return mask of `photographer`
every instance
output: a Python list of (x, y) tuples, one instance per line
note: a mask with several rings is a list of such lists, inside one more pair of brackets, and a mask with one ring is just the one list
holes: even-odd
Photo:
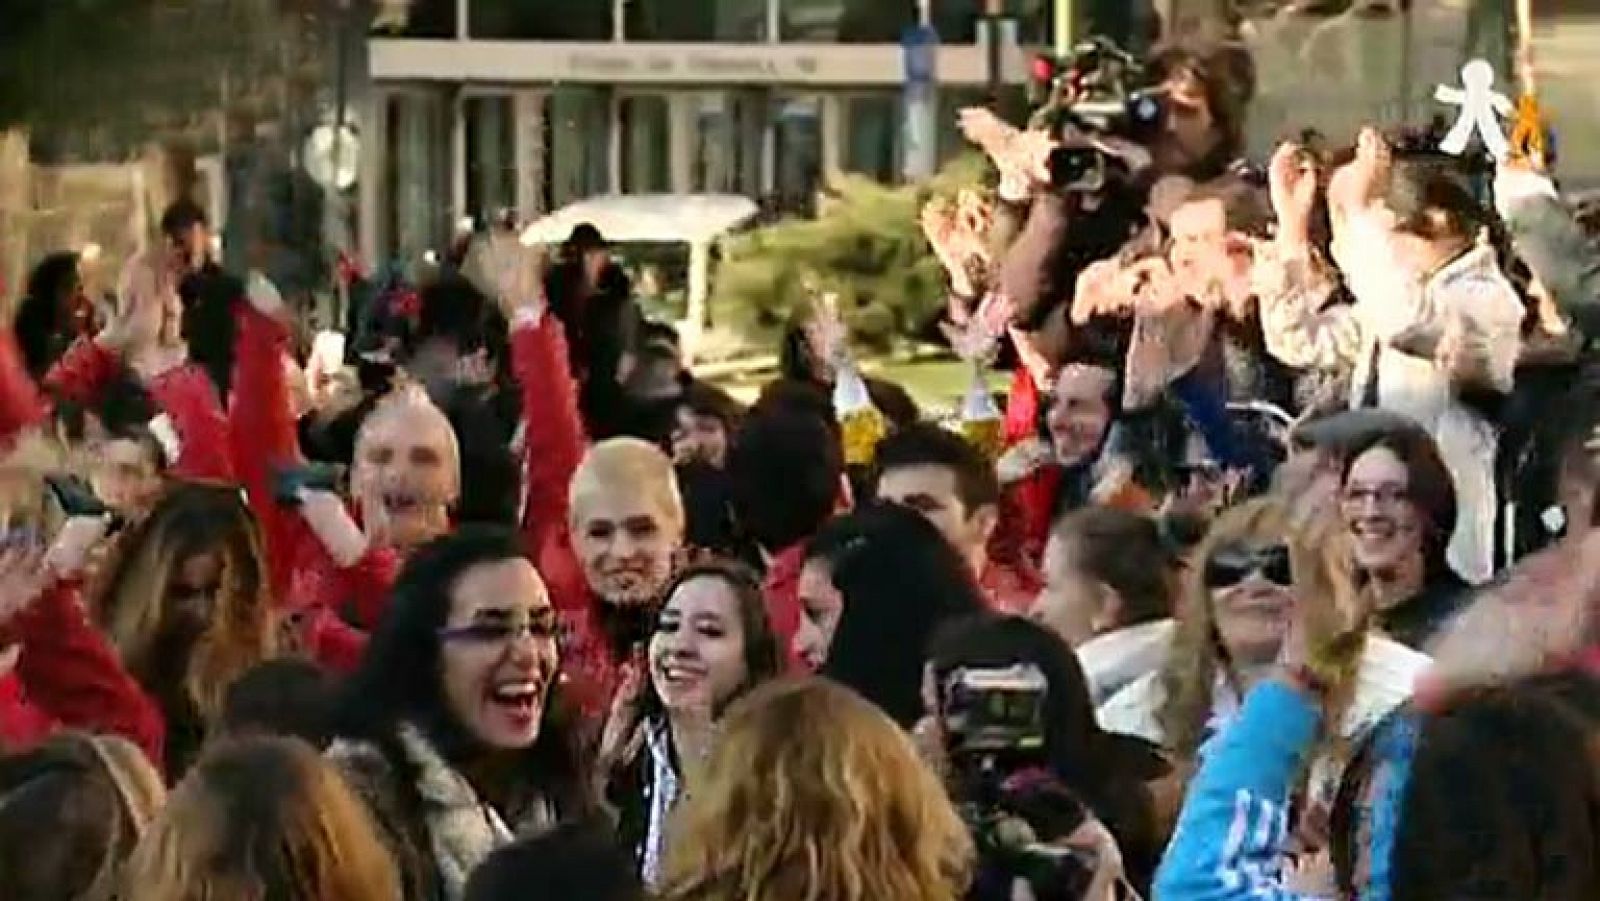
[[(1103, 67), (1118, 65), (1115, 49), (1098, 43), (1080, 51), (1059, 107), (1036, 118), (1057, 119), (1058, 127), (1017, 132), (985, 111), (964, 111), (962, 130), (994, 159), (1000, 171), (1001, 207), (989, 235), (997, 246), (1017, 235), (1009, 247), (994, 246), (991, 253), (1000, 260), (990, 286), (1004, 294), (1016, 308), (1015, 323), (1053, 369), (1083, 329), (1069, 327), (1065, 317), (1078, 275), (1091, 263), (1122, 251), (1147, 225), (1146, 207), (1153, 185), (1170, 176), (1200, 185), (1228, 178), (1243, 145), (1245, 113), (1254, 91), (1254, 73), (1247, 51), (1232, 42), (1177, 43), (1158, 52), (1145, 69), (1150, 90), (1131, 92), (1122, 84), (1111, 85), (1108, 103), (1081, 87)], [(1102, 171), (1100, 179), (1079, 179), (1091, 159)], [(1093, 322), (1091, 326), (1125, 333), (1125, 326)]]
[[(1141, 740), (1102, 731), (1096, 722), (1082, 670), (1069, 648), (1048, 630), (1022, 618), (978, 618), (953, 622), (939, 632), (930, 646), (925, 701), (928, 716), (917, 730), (928, 752), (938, 760), (980, 850), (980, 870), (973, 899), (1007, 897), (1014, 882), (1024, 881), (1039, 900), (1118, 897), (1104, 883), (1125, 881), (1144, 892), (1160, 856), (1165, 832), (1152, 784), (1167, 779), (1170, 766), (1156, 748)], [(1110, 839), (1098, 844), (1081, 841), (1099, 829)]]

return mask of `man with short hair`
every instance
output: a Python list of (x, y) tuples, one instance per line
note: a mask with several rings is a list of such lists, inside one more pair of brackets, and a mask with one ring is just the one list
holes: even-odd
[(188, 344), (190, 357), (205, 371), (217, 388), (222, 402), (226, 405), (231, 385), (235, 326), (235, 305), (245, 299), (245, 285), (240, 279), (224, 270), (213, 257), (212, 233), (206, 212), (193, 200), (181, 199), (168, 206), (161, 217), (160, 228), (166, 242), (172, 268), (179, 278), (179, 295), (183, 306), (182, 333)]
[(917, 423), (891, 434), (878, 445), (876, 455), (876, 495), (882, 500), (911, 508), (926, 517), (968, 561), (992, 607), (1001, 613), (1026, 613), (1041, 584), (1032, 570), (1003, 564), (991, 557), (988, 546), (1000, 514), (1000, 487), (994, 469), (974, 447), (957, 434), (930, 423)]

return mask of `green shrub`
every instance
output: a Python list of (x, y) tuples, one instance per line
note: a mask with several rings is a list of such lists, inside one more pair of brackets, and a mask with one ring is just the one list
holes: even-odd
[(922, 235), (918, 216), (924, 203), (933, 196), (953, 197), (962, 188), (979, 186), (987, 167), (981, 155), (967, 155), (954, 160), (927, 182), (915, 185), (888, 186), (854, 174), (832, 178), (814, 219), (791, 218), (729, 239), (714, 277), (710, 309), (716, 327), (734, 330), (754, 346), (770, 349), (794, 310), (823, 293), (834, 292), (855, 346), (883, 352), (931, 320), (946, 303), (946, 280), (942, 269)]

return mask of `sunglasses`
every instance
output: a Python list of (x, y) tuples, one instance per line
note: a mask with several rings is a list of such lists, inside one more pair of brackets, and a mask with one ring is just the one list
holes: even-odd
[(1258, 573), (1267, 581), (1280, 587), (1292, 586), (1292, 569), (1289, 551), (1286, 545), (1275, 545), (1262, 548), (1229, 547), (1220, 549), (1208, 559), (1205, 571), (1205, 585), (1211, 589), (1225, 589), (1241, 583), (1253, 573)]

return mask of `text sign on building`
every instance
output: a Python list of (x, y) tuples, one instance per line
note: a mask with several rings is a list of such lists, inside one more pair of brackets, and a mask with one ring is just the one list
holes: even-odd
[(574, 79), (630, 80), (679, 80), (785, 82), (809, 80), (817, 74), (820, 65), (815, 57), (802, 55), (778, 56), (760, 52), (744, 53), (708, 51), (669, 53), (632, 49), (614, 52), (576, 51), (565, 56), (567, 76)]

